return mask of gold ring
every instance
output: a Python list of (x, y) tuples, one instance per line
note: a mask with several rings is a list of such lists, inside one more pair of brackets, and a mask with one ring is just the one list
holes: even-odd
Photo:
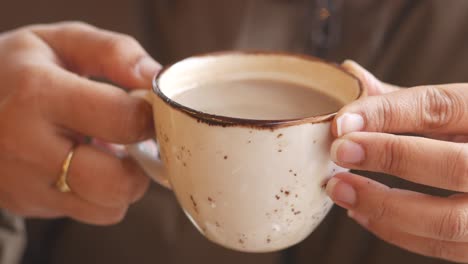
[(72, 159), (74, 155), (74, 153), (75, 147), (72, 147), (62, 165), (62, 170), (60, 176), (55, 184), (56, 188), (61, 192), (66, 193), (71, 192), (71, 188), (69, 186), (67, 182), (68, 174)]

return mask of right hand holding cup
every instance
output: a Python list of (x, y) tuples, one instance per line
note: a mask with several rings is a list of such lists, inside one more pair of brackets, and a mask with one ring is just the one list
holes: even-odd
[[(327, 192), (336, 203), (348, 210), (348, 215), (368, 230), (384, 240), (413, 252), (459, 262), (468, 262), (468, 197), (464, 192), (468, 192), (468, 149), (466, 143), (468, 128), (468, 83), (424, 86), (401, 90), (397, 87), (382, 83), (354, 62), (347, 62), (343, 65), (358, 77), (368, 89), (370, 97), (352, 103), (344, 107), (337, 115), (333, 124), (333, 133), (337, 138), (331, 148), (332, 158), (338, 165), (352, 169), (387, 173), (417, 183), (463, 193), (445, 197), (437, 197), (420, 193), (388, 187), (372, 180), (350, 173), (339, 173), (327, 183)], [(426, 137), (419, 137), (395, 135), (389, 133), (409, 133), (426, 135)]]

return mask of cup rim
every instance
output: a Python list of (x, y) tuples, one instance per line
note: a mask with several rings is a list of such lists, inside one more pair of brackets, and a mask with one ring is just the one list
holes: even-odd
[(358, 84), (359, 92), (356, 98), (351, 102), (353, 102), (365, 96), (366, 92), (362, 83), (357, 77), (347, 71), (338, 64), (329, 62), (309, 55), (277, 51), (216, 51), (192, 56), (164, 66), (154, 77), (152, 83), (152, 89), (155, 94), (167, 104), (171, 107), (196, 119), (200, 122), (210, 125), (226, 127), (239, 126), (264, 129), (273, 129), (298, 125), (309, 123), (312, 124), (327, 122), (332, 120), (338, 111), (317, 115), (299, 118), (285, 119), (256, 119), (240, 118), (211, 114), (207, 113), (185, 106), (173, 100), (164, 94), (160, 88), (159, 81), (163, 74), (173, 66), (188, 59), (192, 59), (208, 57), (214, 57), (224, 55), (247, 55), (288, 56), (310, 61), (317, 61), (326, 64), (335, 68), (346, 74), (356, 80)]

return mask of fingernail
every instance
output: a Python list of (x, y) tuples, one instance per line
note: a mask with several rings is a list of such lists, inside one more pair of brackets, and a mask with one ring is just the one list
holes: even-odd
[(338, 137), (339, 137), (345, 134), (362, 130), (364, 127), (364, 121), (362, 116), (358, 114), (352, 113), (345, 113), (342, 115), (336, 120), (337, 130)]
[(331, 159), (335, 162), (353, 164), (357, 164), (361, 162), (365, 159), (365, 153), (363, 148), (358, 144), (350, 140), (344, 139), (336, 139), (332, 144), (330, 152)]
[(341, 206), (348, 208), (352, 208), (356, 202), (356, 193), (353, 187), (347, 183), (333, 176), (328, 182), (326, 186), (326, 191), (330, 198)]
[(151, 58), (149, 57), (143, 57), (138, 63), (135, 68), (137, 73), (138, 74), (146, 81), (151, 81), (152, 79), (161, 68), (161, 65), (159, 64)]
[(359, 224), (362, 226), (367, 226), (369, 222), (368, 218), (351, 210), (348, 210), (347, 215), (354, 220)]

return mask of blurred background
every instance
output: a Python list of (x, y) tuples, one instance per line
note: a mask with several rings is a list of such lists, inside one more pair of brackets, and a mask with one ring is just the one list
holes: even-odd
[[(384, 0), (380, 1), (366, 0), (168, 0), (2, 0), (0, 7), (0, 32), (31, 24), (73, 20), (84, 21), (100, 27), (134, 36), (163, 65), (194, 54), (227, 49), (262, 49), (290, 51), (318, 56), (338, 63), (348, 58), (356, 60), (384, 81), (406, 86), (432, 83), (455, 82), (467, 82), (468, 50), (466, 46), (468, 35), (468, 0)], [(285, 251), (266, 254), (246, 254), (223, 249), (207, 241), (194, 228), (177, 205), (172, 193), (157, 186), (152, 186), (143, 200), (133, 206), (122, 223), (109, 227), (94, 227), (67, 220), (26, 220), (28, 241), (23, 264), (126, 263), (314, 263), (448, 263), (415, 255), (382, 242), (347, 218), (343, 210), (334, 208), (323, 224), (304, 242)], [(380, 175), (368, 174), (372, 177), (392, 186), (414, 189), (430, 193), (436, 191), (407, 183), (401, 180)]]

